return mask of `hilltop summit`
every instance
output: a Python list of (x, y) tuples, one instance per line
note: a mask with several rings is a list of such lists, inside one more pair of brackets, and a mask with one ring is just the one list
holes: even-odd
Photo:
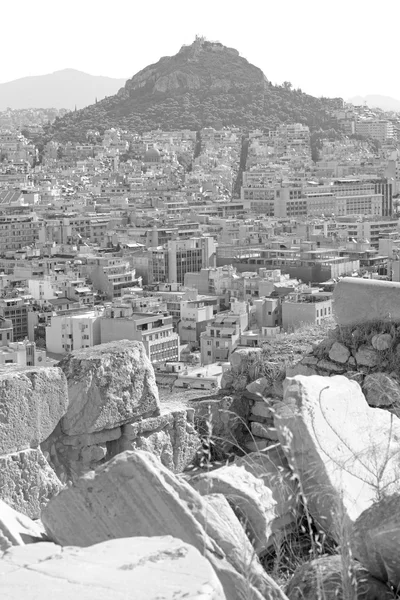
[(219, 128), (236, 126), (249, 129), (260, 128), (273, 128), (284, 122), (300, 122), (316, 128), (328, 126), (327, 106), (324, 101), (305, 94), (300, 90), (293, 90), (290, 83), (286, 82), (281, 86), (272, 85), (262, 71), (242, 57), (237, 50), (198, 36), (192, 44), (182, 46), (177, 55), (163, 57), (156, 63), (146, 67), (128, 80), (118, 93), (84, 109), (67, 115), (57, 121), (49, 131), (50, 136), (61, 141), (83, 139), (88, 128), (103, 131), (110, 127), (119, 127), (140, 132), (157, 128), (168, 130), (188, 128), (193, 130), (208, 126)]

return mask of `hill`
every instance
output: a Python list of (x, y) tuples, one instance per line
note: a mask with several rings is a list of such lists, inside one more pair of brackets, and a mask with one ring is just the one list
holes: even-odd
[(376, 95), (368, 95), (364, 97), (357, 96), (350, 99), (347, 101), (355, 105), (362, 105), (366, 103), (368, 107), (373, 108), (379, 108), (385, 111), (389, 111), (400, 112), (400, 100), (388, 96)]
[(75, 113), (71, 113), (56, 121), (48, 131), (48, 136), (61, 141), (84, 139), (86, 130), (95, 129), (101, 132), (110, 127), (119, 127), (140, 132), (158, 128), (166, 130), (189, 128), (193, 130), (208, 126), (219, 128), (226, 126), (236, 126), (248, 129), (263, 128), (274, 128), (277, 124), (285, 122), (298, 122), (307, 124), (314, 129), (331, 127), (327, 111), (328, 101), (315, 98), (298, 90), (293, 90), (291, 84), (286, 82), (281, 86), (272, 85), (260, 69), (251, 64), (234, 49), (225, 47), (220, 42), (210, 42), (202, 38), (197, 38), (190, 46), (183, 46), (175, 56), (162, 58), (156, 63), (148, 66), (126, 82), (124, 87), (115, 95)]
[(61, 108), (73, 110), (76, 106), (82, 108), (95, 102), (96, 98), (100, 100), (117, 92), (124, 85), (125, 80), (99, 76), (95, 76), (73, 69), (64, 69), (47, 75), (26, 77), (0, 84), (0, 112), (8, 107), (13, 109), (32, 108)]

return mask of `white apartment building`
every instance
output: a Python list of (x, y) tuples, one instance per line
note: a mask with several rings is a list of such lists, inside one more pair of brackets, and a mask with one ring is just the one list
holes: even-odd
[(64, 311), (52, 315), (49, 325), (46, 328), (46, 346), (47, 352), (61, 355), (78, 349), (91, 347), (101, 343), (100, 320), (103, 313), (103, 308), (89, 310), (83, 309)]

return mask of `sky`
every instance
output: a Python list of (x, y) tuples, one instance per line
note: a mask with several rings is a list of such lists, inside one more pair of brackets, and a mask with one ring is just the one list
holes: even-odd
[(67, 68), (73, 68), (95, 75), (128, 78), (161, 57), (175, 55), (182, 45), (192, 43), (197, 34), (237, 49), (242, 56), (261, 69), (274, 85), (290, 80), (294, 87), (316, 96), (341, 97), (347, 99), (356, 95), (379, 94), (400, 99), (400, 82), (396, 69), (399, 53), (397, 30), (400, 14), (400, 0), (381, 0), (376, 3), (354, 0), (195, 0), (35, 0), (20, 0), (16, 2), (3, 0), (0, 13), (2, 57), (0, 64), (0, 83), (31, 75), (41, 75)]

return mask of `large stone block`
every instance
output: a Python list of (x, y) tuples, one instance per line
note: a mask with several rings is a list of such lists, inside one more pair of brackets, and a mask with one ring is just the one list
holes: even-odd
[(0, 371), (0, 455), (14, 452), (32, 447), (36, 447), (51, 434), (66, 411), (68, 406), (67, 382), (64, 374), (60, 369), (52, 367), (29, 367), (27, 368), (16, 368), (5, 371)]
[(32, 518), (39, 518), (41, 511), (49, 500), (53, 496), (62, 488), (61, 484), (56, 475), (49, 465), (40, 449), (30, 449), (11, 454), (0, 456), (0, 498), (17, 511)]
[(15, 510), (4, 501), (0, 500), (0, 552), (5, 550), (12, 546), (21, 545), (42, 541), (44, 541), (44, 530), (40, 525), (21, 513)]
[(225, 543), (223, 533), (217, 529), (214, 519), (210, 518), (211, 509), (194, 489), (163, 466), (157, 458), (145, 451), (128, 451), (119, 455), (103, 466), (77, 480), (75, 484), (61, 491), (42, 512), (42, 521), (51, 538), (62, 545), (73, 545), (86, 546), (109, 539), (134, 536), (172, 535), (195, 547), (209, 560), (223, 585), (226, 596), (230, 600), (238, 600), (245, 597), (260, 600), (269, 592), (271, 598), (284, 600), (284, 596), (278, 586), (266, 575), (263, 581), (264, 589), (261, 594), (245, 576), (236, 571), (222, 547)]
[(341, 325), (347, 325), (362, 324), (374, 321), (387, 321), (400, 322), (400, 283), (396, 282), (357, 278), (353, 278), (345, 277), (335, 287), (333, 295), (333, 309), (337, 322)]
[(74, 598), (81, 600), (174, 600), (186, 598), (214, 600), (228, 600), (211, 565), (197, 549), (181, 540), (168, 536), (156, 537), (140, 537), (110, 540), (85, 548), (68, 547), (63, 548), (47, 541), (29, 546), (13, 548), (4, 553), (0, 560), (1, 597), (8, 600), (35, 600), (40, 592), (40, 600), (70, 600)]
[(275, 424), (281, 444), (292, 470), (300, 480), (307, 502), (308, 509), (321, 528), (339, 539), (343, 524), (354, 522), (358, 516), (382, 495), (396, 492), (400, 490), (398, 448), (400, 443), (400, 420), (388, 411), (369, 407), (358, 384), (342, 376), (327, 377), (299, 375), (285, 382), (285, 394), (283, 402), (276, 406)]
[(159, 398), (153, 368), (146, 354), (142, 343), (133, 341), (122, 340), (72, 352), (59, 363), (67, 378), (68, 384), (69, 404), (68, 409), (61, 422), (62, 431), (69, 436), (96, 432), (106, 429), (112, 429), (139, 418), (159, 414)]
[(390, 584), (397, 590), (400, 585), (400, 569), (399, 558), (400, 536), (400, 494), (395, 494), (392, 496), (384, 497), (361, 514), (352, 527), (350, 538), (350, 543), (353, 554), (374, 577)]

